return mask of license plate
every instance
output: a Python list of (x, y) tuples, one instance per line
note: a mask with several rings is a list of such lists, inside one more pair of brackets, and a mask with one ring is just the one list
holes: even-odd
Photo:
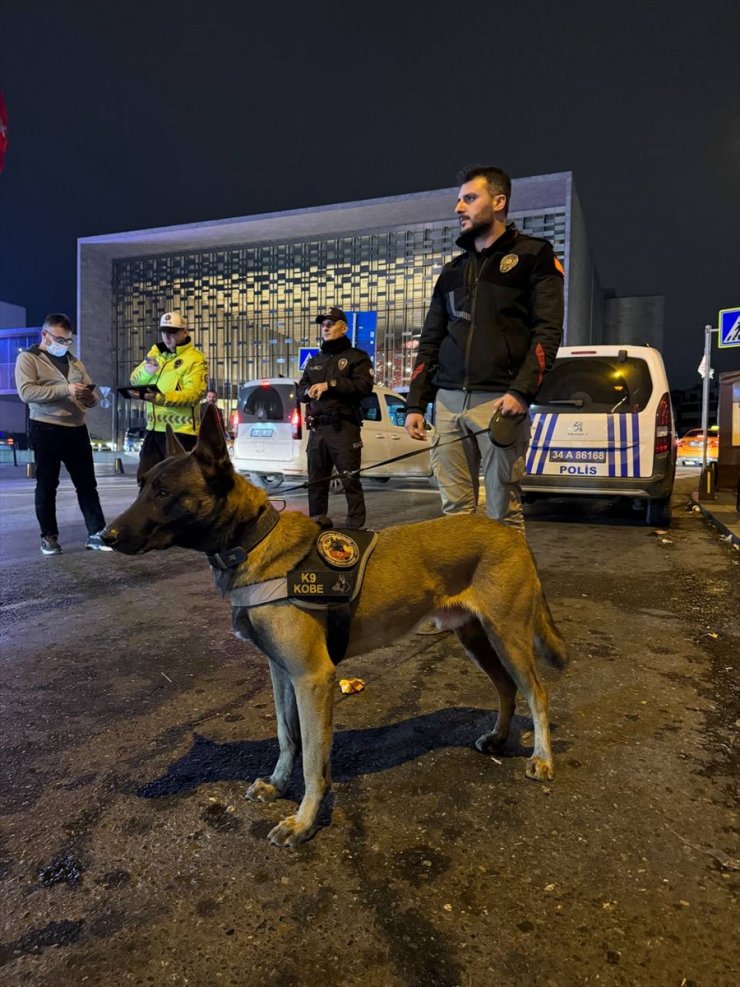
[(253, 437), (262, 438), (271, 437), (273, 434), (273, 428), (255, 427), (250, 428), (250, 436)]
[(553, 462), (568, 463), (588, 462), (599, 463), (605, 463), (607, 458), (605, 449), (582, 449), (560, 448), (551, 448), (549, 451), (549, 461)]

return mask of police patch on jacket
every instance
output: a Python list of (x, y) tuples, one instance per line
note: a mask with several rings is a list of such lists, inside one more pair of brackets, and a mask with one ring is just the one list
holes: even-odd
[(499, 266), (499, 269), (501, 273), (505, 274), (512, 270), (519, 262), (519, 257), (515, 254), (507, 254), (502, 259)]
[(346, 368), (348, 364), (348, 360), (345, 358), (341, 358), (338, 362), (337, 367), (338, 365), (338, 369), (342, 371)]

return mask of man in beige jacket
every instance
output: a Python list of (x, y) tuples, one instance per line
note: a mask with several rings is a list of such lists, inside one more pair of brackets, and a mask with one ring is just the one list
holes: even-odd
[(36, 473), (35, 507), (41, 535), (41, 552), (46, 555), (61, 554), (56, 513), (56, 495), (62, 462), (66, 467), (77, 493), (78, 500), (88, 531), (85, 547), (92, 550), (111, 551), (99, 538), (105, 522), (97, 490), (90, 439), (85, 422), (86, 410), (98, 404), (93, 383), (82, 362), (72, 355), (70, 348), (74, 340), (71, 322), (65, 314), (50, 314), (45, 318), (39, 343), (18, 355), (15, 368), (16, 385), (20, 398), (29, 408), (29, 437), (35, 455)]

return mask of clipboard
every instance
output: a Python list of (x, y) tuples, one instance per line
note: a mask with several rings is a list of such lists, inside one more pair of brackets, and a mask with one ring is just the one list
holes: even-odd
[(128, 385), (115, 388), (118, 394), (127, 399), (138, 399), (143, 400), (143, 392), (150, 391), (160, 393), (159, 388), (153, 384), (147, 385)]

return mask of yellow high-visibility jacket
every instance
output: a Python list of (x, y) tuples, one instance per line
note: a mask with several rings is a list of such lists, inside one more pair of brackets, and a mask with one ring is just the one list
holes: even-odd
[(193, 346), (189, 337), (173, 354), (162, 344), (155, 344), (147, 354), (147, 358), (156, 360), (159, 368), (153, 373), (149, 373), (143, 360), (131, 373), (130, 383), (138, 386), (151, 384), (160, 390), (154, 403), (147, 402), (147, 431), (164, 431), (169, 423), (175, 432), (193, 435), (198, 434), (200, 424), (199, 405), (207, 390), (207, 365), (205, 356)]

